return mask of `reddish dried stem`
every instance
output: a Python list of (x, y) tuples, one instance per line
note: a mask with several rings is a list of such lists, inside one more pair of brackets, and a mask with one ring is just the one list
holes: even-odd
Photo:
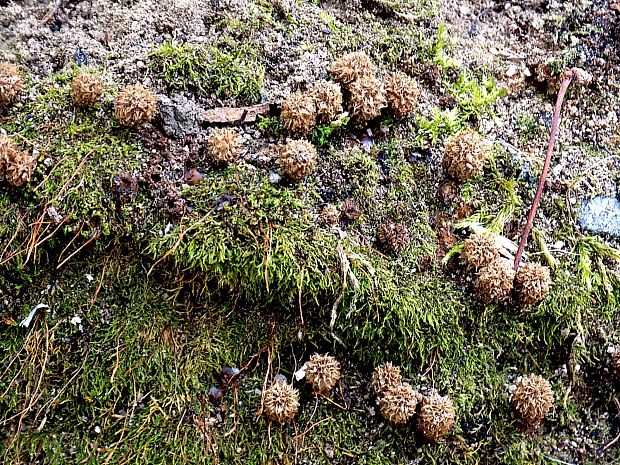
[(527, 240), (533, 224), (537, 209), (539, 205), (546, 180), (548, 170), (553, 152), (559, 124), (561, 109), (565, 94), (570, 84), (575, 76), (575, 72), (565, 73), (561, 85), (556, 102), (552, 123), (549, 143), (544, 165), (540, 178), (536, 194), (533, 200), (528, 216), (525, 228), (522, 235), (514, 262), (514, 270), (518, 270)]

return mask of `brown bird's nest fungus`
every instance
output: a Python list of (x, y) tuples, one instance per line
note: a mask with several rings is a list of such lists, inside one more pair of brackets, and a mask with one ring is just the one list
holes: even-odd
[(510, 298), (513, 287), (515, 272), (510, 261), (504, 258), (499, 258), (479, 270), (474, 283), (475, 290), (479, 298), (486, 303), (498, 303), (506, 301)]
[(340, 379), (341, 375), (340, 366), (339, 362), (333, 357), (329, 355), (325, 355), (313, 354), (306, 364), (306, 370), (305, 370), (307, 382), (312, 385), (314, 392), (327, 395)]
[(395, 254), (400, 254), (405, 251), (410, 242), (410, 236), (409, 231), (406, 225), (402, 223), (387, 222), (379, 225), (376, 233), (377, 241), (387, 252)]
[(145, 88), (139, 82), (138, 84), (127, 86), (117, 95), (115, 106), (115, 114), (120, 123), (124, 126), (134, 128), (141, 126), (151, 121), (156, 112), (157, 99), (154, 93)]
[(379, 408), (382, 416), (391, 423), (396, 424), (404, 424), (412, 418), (420, 401), (420, 396), (409, 384), (403, 383), (388, 390), (379, 398)]
[(19, 96), (25, 89), (24, 80), (20, 68), (12, 63), (6, 62), (0, 62), (0, 107), (7, 106), (15, 102)]
[(536, 375), (530, 375), (521, 377), (512, 396), (511, 404), (518, 418), (530, 425), (535, 425), (543, 421), (543, 420), (553, 405), (553, 392), (549, 382), (540, 376)]
[(309, 142), (302, 140), (290, 140), (280, 151), (279, 163), (282, 170), (287, 177), (294, 181), (300, 181), (313, 172), (316, 166), (318, 158), (317, 152), (314, 146)]
[(333, 121), (343, 110), (343, 97), (340, 85), (336, 83), (327, 81), (320, 81), (309, 91), (314, 101), (316, 109), (316, 119), (319, 124), (327, 124)]
[(363, 77), (373, 77), (375, 73), (375, 66), (367, 55), (362, 52), (353, 52), (344, 55), (334, 62), (331, 69), (331, 73), (336, 80), (344, 85), (348, 85), (352, 83), (356, 80)]
[(400, 367), (394, 365), (390, 362), (387, 362), (376, 367), (372, 374), (370, 385), (370, 389), (375, 395), (379, 395), (402, 384), (402, 376)]
[(13, 186), (20, 186), (32, 180), (35, 163), (35, 158), (27, 153), (23, 152), (17, 145), (11, 137), (0, 134), (0, 174), (7, 182)]
[(285, 423), (291, 421), (296, 415), (299, 408), (299, 392), (291, 385), (283, 381), (278, 380), (264, 391), (264, 408), (266, 416), (271, 420), (280, 423)]
[(365, 123), (377, 117), (381, 114), (381, 110), (387, 106), (384, 86), (379, 80), (371, 76), (362, 76), (349, 86), (349, 110), (352, 117), (359, 123)]
[(84, 72), (82, 72), (74, 77), (71, 86), (70, 94), (75, 104), (80, 107), (90, 107), (99, 101), (100, 101), (103, 94), (103, 81), (100, 76)]
[(473, 177), (481, 173), (486, 159), (488, 155), (488, 148), (487, 144), (481, 136), (476, 132), (470, 130), (459, 133), (450, 139), (445, 148), (443, 162), (443, 166), (450, 176), (460, 181), (464, 181)]
[(490, 233), (484, 233), (482, 234), (476, 233), (467, 238), (464, 242), (462, 251), (460, 255), (460, 260), (468, 267), (475, 270), (482, 268), (488, 265), (499, 258), (499, 248), (495, 237)]
[(442, 396), (437, 393), (430, 394), (422, 399), (422, 404), (418, 418), (417, 425), (419, 431), (430, 441), (436, 441), (450, 432), (454, 424), (456, 413), (452, 400), (446, 396)]
[(543, 300), (549, 293), (552, 283), (550, 275), (549, 268), (536, 263), (526, 263), (521, 265), (516, 274), (514, 286), (518, 302), (528, 305), (533, 305)]
[(316, 123), (317, 111), (314, 98), (311, 95), (297, 91), (284, 100), (281, 106), (281, 119), (283, 127), (287, 130), (289, 134), (296, 136), (306, 136), (311, 132)]
[(401, 72), (391, 73), (386, 79), (384, 84), (387, 102), (387, 106), (394, 115), (398, 117), (404, 117), (412, 114), (417, 107), (420, 91), (417, 82), (412, 78)]
[(213, 130), (213, 131), (207, 142), (208, 153), (215, 164), (227, 164), (235, 162), (240, 156), (242, 152), (244, 144), (243, 138), (234, 129), (226, 128), (218, 128)]

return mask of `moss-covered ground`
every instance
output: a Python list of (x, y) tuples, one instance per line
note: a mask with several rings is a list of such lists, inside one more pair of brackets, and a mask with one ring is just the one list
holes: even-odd
[[(89, 110), (74, 110), (68, 95), (73, 69), (54, 75), (31, 87), (31, 97), (0, 118), (0, 127), (39, 159), (33, 182), (18, 189), (0, 183), (0, 463), (99, 464), (377, 464), (440, 463), (479, 464), (612, 463), (620, 461), (619, 449), (607, 446), (620, 431), (614, 398), (618, 385), (608, 371), (608, 347), (619, 342), (620, 284), (609, 266), (620, 254), (599, 238), (583, 235), (566, 216), (561, 200), (544, 200), (540, 215), (562, 221), (560, 230), (538, 230), (527, 249), (531, 256), (554, 264), (552, 294), (535, 308), (482, 304), (472, 295), (470, 282), (455, 258), (443, 259), (463, 239), (468, 224), (479, 223), (499, 234), (521, 226), (535, 188), (501, 146), (495, 146), (483, 174), (462, 186), (456, 200), (446, 201), (438, 195), (438, 167), (428, 154), (453, 133), (490, 115), (493, 102), (504, 94), (484, 72), (459, 69), (444, 54), (445, 31), (428, 40), (401, 30), (403, 51), (389, 45), (396, 31), (386, 26), (375, 59), (399, 69), (412, 53), (441, 70), (440, 80), (457, 104), (411, 122), (386, 118), (379, 123), (389, 129), (369, 150), (347, 148), (347, 128), (321, 135), (319, 167), (303, 184), (273, 183), (268, 171), (243, 161), (225, 168), (206, 167), (200, 184), (187, 186), (164, 164), (154, 183), (151, 168), (163, 158), (150, 148), (159, 134), (156, 126), (137, 133), (121, 128), (113, 117), (112, 88), (102, 103)], [(151, 69), (178, 89), (222, 93), (248, 103), (257, 100), (265, 69), (254, 66), (259, 52), (230, 46), (207, 50), (163, 44), (152, 53)], [(394, 428), (382, 420), (366, 385), (373, 367), (388, 360), (401, 366), (408, 382), (422, 390), (436, 389), (454, 399), (458, 417), (453, 433), (438, 444), (428, 444), (410, 426)], [(270, 425), (261, 413), (261, 392), (278, 372), (290, 379), (313, 352), (330, 352), (342, 361), (343, 380), (330, 398), (315, 398), (303, 381), (295, 383), (301, 392), (301, 412), (290, 426)], [(556, 404), (542, 428), (526, 432), (515, 420), (509, 406), (509, 386), (521, 375), (533, 372), (550, 379)], [(405, 222), (411, 232), (411, 244), (400, 256), (387, 255), (374, 241), (375, 227), (383, 221)], [(317, 221), (324, 204), (355, 201), (362, 215), (331, 228)], [(430, 3), (376, 1), (370, 4), (374, 12), (415, 11), (421, 21), (429, 16)], [(251, 79), (232, 80), (220, 60), (253, 75)], [(182, 214), (171, 215), (166, 206), (172, 195), (184, 205)], [(552, 254), (546, 244), (569, 243), (570, 253)], [(279, 122), (264, 119), (261, 130), (274, 130)], [(40, 304), (27, 328), (19, 323)], [(335, 38), (353, 32), (332, 25)], [(135, 179), (129, 192), (122, 179)], [(203, 53), (220, 64), (205, 64)], [(214, 387), (223, 393), (221, 400), (214, 399)], [(530, 121), (521, 120), (526, 135)]]

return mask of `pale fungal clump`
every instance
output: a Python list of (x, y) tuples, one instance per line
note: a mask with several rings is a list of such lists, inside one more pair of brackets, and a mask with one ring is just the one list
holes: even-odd
[(241, 154), (244, 145), (243, 138), (234, 129), (226, 128), (219, 128), (214, 129), (208, 140), (207, 145), (208, 153), (212, 160), (217, 164), (226, 164), (231, 163), (237, 160)]
[(516, 274), (514, 287), (519, 302), (528, 305), (536, 304), (544, 299), (549, 293), (552, 282), (550, 276), (549, 268), (536, 263), (524, 263), (518, 270)]
[(84, 72), (81, 72), (73, 78), (71, 86), (70, 94), (75, 104), (80, 107), (91, 107), (100, 100), (103, 94), (103, 81), (100, 76)]
[(530, 425), (535, 425), (543, 421), (543, 420), (553, 405), (553, 392), (549, 382), (540, 376), (536, 375), (529, 375), (521, 378), (517, 383), (516, 388), (512, 396), (511, 404), (518, 418)]
[(318, 156), (315, 147), (309, 142), (302, 140), (291, 140), (280, 151), (279, 163), (285, 175), (292, 180), (296, 181), (300, 181), (313, 172), (317, 164)]
[(396, 72), (389, 75), (386, 79), (384, 84), (387, 103), (388, 107), (393, 114), (398, 117), (404, 117), (413, 113), (417, 106), (418, 100), (420, 95), (420, 91), (417, 82), (412, 78), (401, 72)]
[(332, 204), (328, 204), (323, 207), (319, 215), (319, 219), (321, 224), (329, 226), (333, 226), (339, 223), (340, 215), (340, 210), (337, 205)]
[(471, 269), (477, 270), (486, 266), (499, 258), (499, 248), (495, 237), (490, 233), (474, 233), (469, 238), (464, 241), (463, 248), (460, 257), (461, 262)]
[(332, 74), (336, 80), (344, 85), (348, 85), (360, 78), (365, 77), (373, 77), (375, 73), (375, 66), (367, 55), (362, 52), (353, 52), (344, 55), (334, 62), (331, 69)]
[(394, 365), (390, 362), (386, 362), (376, 367), (372, 375), (370, 383), (370, 389), (375, 395), (379, 395), (402, 384), (402, 377), (400, 367)]
[(464, 181), (473, 177), (481, 173), (486, 159), (488, 155), (488, 148), (487, 144), (481, 136), (475, 131), (468, 130), (460, 133), (451, 138), (445, 148), (443, 160), (443, 166), (450, 176), (460, 181)]
[(377, 79), (371, 76), (367, 77), (366, 76), (358, 79), (349, 86), (349, 108), (351, 116), (356, 119), (360, 124), (371, 120), (377, 117), (381, 114), (381, 110), (386, 107), (387, 103), (385, 95), (385, 91), (382, 83)]
[(400, 254), (406, 249), (410, 242), (410, 235), (407, 226), (402, 223), (387, 222), (379, 225), (376, 234), (378, 243), (389, 253)]
[(309, 91), (314, 101), (316, 109), (316, 118), (318, 123), (323, 124), (327, 124), (333, 121), (343, 110), (342, 106), (343, 100), (342, 90), (339, 84), (327, 81), (320, 81)]
[(7, 106), (15, 102), (19, 96), (25, 89), (23, 76), (20, 68), (13, 64), (8, 62), (0, 62), (0, 107)]
[(151, 121), (156, 112), (157, 99), (154, 93), (148, 90), (139, 83), (138, 84), (127, 86), (118, 94), (115, 104), (115, 113), (117, 118), (122, 125), (127, 127), (134, 128), (138, 127)]
[(503, 302), (509, 299), (512, 291), (515, 272), (510, 261), (504, 258), (499, 258), (479, 270), (475, 280), (475, 289), (478, 296), (481, 300), (487, 303), (498, 303)]
[(379, 408), (382, 416), (391, 423), (396, 424), (404, 424), (414, 415), (421, 396), (408, 384), (403, 383), (395, 387), (386, 391), (379, 399)]
[(327, 394), (334, 387), (341, 377), (340, 364), (333, 356), (314, 354), (310, 358), (306, 365), (305, 373), (307, 382), (312, 385), (313, 389), (316, 393)]
[(292, 420), (297, 413), (299, 406), (299, 392), (291, 385), (282, 380), (278, 380), (264, 391), (264, 407), (266, 416), (271, 420), (280, 423), (285, 423)]
[(309, 134), (316, 123), (317, 112), (316, 108), (315, 101), (311, 95), (297, 91), (284, 100), (281, 106), (281, 119), (283, 127), (292, 135), (304, 136)]
[(433, 393), (422, 398), (422, 404), (418, 418), (417, 425), (419, 431), (430, 441), (436, 441), (448, 434), (454, 424), (456, 413), (452, 400), (446, 396), (442, 396), (437, 393)]
[(13, 186), (20, 186), (32, 180), (35, 163), (35, 158), (27, 153), (21, 151), (13, 139), (5, 135), (0, 134), (0, 176), (3, 176), (6, 181)]

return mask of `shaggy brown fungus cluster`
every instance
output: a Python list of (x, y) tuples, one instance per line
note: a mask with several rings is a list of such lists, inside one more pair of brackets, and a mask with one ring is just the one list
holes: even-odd
[(300, 181), (313, 172), (316, 166), (318, 157), (315, 147), (309, 142), (302, 140), (291, 140), (280, 151), (279, 163), (282, 170), (287, 177), (294, 181)]
[(311, 95), (297, 91), (284, 100), (281, 106), (281, 119), (283, 127), (292, 135), (296, 135), (303, 136), (308, 135), (316, 124), (317, 112), (315, 101)]
[(392, 73), (385, 79), (385, 88), (387, 105), (394, 115), (398, 117), (404, 117), (413, 113), (417, 106), (418, 100), (420, 95), (420, 91), (417, 82), (412, 78), (401, 72)]
[(387, 390), (379, 398), (379, 408), (383, 417), (391, 423), (396, 424), (403, 424), (408, 422), (413, 416), (420, 400), (420, 395), (408, 384), (402, 383), (397, 386)]
[(377, 234), (377, 240), (385, 250), (391, 253), (398, 254), (402, 253), (406, 249), (410, 242), (410, 235), (408, 229), (405, 224), (389, 222), (388, 223), (384, 223), (378, 226), (376, 236)]
[(488, 148), (486, 143), (478, 133), (470, 130), (460, 133), (451, 138), (445, 148), (443, 160), (443, 165), (449, 175), (460, 181), (465, 181), (481, 173), (486, 159), (488, 155)]
[(536, 263), (524, 263), (517, 271), (515, 279), (515, 290), (518, 301), (526, 305), (530, 305), (535, 304), (543, 300), (548, 294), (552, 283), (550, 276), (549, 268)]
[(375, 395), (380, 395), (385, 392), (402, 384), (402, 377), (400, 367), (394, 365), (390, 362), (387, 362), (376, 367), (371, 377), (370, 388)]
[(92, 106), (100, 100), (103, 94), (103, 82), (100, 76), (84, 72), (82, 72), (74, 77), (71, 86), (70, 94), (74, 102), (77, 106), (85, 108)]
[(231, 163), (237, 160), (241, 154), (244, 144), (243, 139), (234, 129), (226, 128), (218, 128), (213, 130), (213, 131), (207, 142), (208, 153), (212, 160), (217, 164), (226, 164)]
[(515, 272), (510, 261), (504, 258), (498, 258), (486, 266), (479, 270), (474, 283), (475, 289), (477, 294), (481, 300), (487, 303), (498, 303), (506, 301), (510, 298), (512, 291)]
[(386, 107), (387, 103), (385, 95), (385, 90), (381, 81), (374, 77), (363, 76), (352, 83), (348, 88), (350, 93), (349, 98), (349, 109), (352, 117), (363, 123), (371, 120), (377, 117), (381, 114), (381, 110)]
[(35, 158), (27, 153), (21, 151), (13, 139), (0, 133), (0, 176), (3, 176), (6, 181), (13, 186), (20, 186), (31, 181), (35, 163)]
[(141, 126), (151, 121), (156, 112), (157, 99), (154, 93), (148, 90), (139, 83), (138, 84), (127, 86), (117, 95), (115, 106), (115, 113), (117, 118), (122, 125), (127, 127), (134, 128)]
[(0, 107), (7, 106), (15, 102), (19, 96), (25, 89), (22, 73), (19, 67), (11, 63), (5, 62), (0, 62)]
[(460, 260), (470, 269), (477, 270), (488, 265), (499, 258), (499, 248), (495, 237), (491, 233), (486, 234), (472, 234), (469, 238), (464, 241), (463, 249), (460, 255)]
[(540, 376), (536, 375), (529, 375), (521, 378), (518, 382), (515, 390), (512, 396), (511, 404), (517, 416), (524, 422), (530, 425), (536, 425), (543, 421), (543, 420), (553, 405), (553, 393), (549, 382)]
[(421, 407), (417, 423), (418, 430), (430, 441), (436, 441), (448, 434), (452, 428), (454, 424), (456, 413), (452, 400), (446, 396), (442, 396), (437, 393), (432, 393), (422, 399)]
[(271, 420), (280, 423), (285, 423), (292, 420), (297, 413), (299, 406), (299, 391), (285, 381), (279, 380), (266, 389), (264, 393), (264, 407), (266, 416)]
[(344, 85), (348, 85), (363, 77), (373, 77), (375, 73), (375, 66), (367, 55), (362, 52), (353, 52), (344, 55), (334, 62), (331, 69), (332, 74), (336, 80)]
[(315, 103), (316, 109), (316, 119), (319, 124), (327, 124), (333, 121), (343, 110), (342, 105), (343, 101), (342, 90), (339, 84), (327, 81), (320, 81), (309, 91)]
[(339, 362), (333, 357), (328, 355), (313, 354), (306, 364), (306, 381), (311, 384), (315, 393), (326, 394), (330, 392), (340, 379), (341, 375), (340, 366)]

